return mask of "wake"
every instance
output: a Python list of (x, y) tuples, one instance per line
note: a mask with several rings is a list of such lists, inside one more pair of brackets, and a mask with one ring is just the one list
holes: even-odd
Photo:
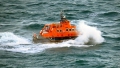
[(3, 45), (12, 45), (10, 46), (14, 45), (27, 44), (31, 44), (29, 40), (24, 38), (20, 36), (14, 35), (13, 33), (9, 32), (2, 32), (4, 33), (0, 33), (0, 44)]

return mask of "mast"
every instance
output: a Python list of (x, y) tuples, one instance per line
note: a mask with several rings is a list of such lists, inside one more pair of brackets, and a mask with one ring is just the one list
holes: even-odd
[(63, 9), (60, 14), (61, 19), (66, 18), (64, 14), (64, 13)]
[(69, 20), (67, 20), (64, 14), (63, 9), (60, 14), (61, 17), (60, 24), (65, 24), (70, 25), (70, 24)]

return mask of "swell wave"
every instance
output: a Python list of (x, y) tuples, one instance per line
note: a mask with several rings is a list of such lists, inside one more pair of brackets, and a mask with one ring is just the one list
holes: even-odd
[(44, 24), (40, 24), (34, 23), (36, 24), (31, 24), (23, 26), (23, 29), (39, 29), (43, 28)]
[(38, 2), (40, 3), (35, 3), (27, 5), (28, 7), (35, 6), (44, 5), (49, 3), (46, 2)]
[(108, 39), (112, 39), (118, 41), (120, 40), (120, 37), (119, 36), (115, 36), (105, 35), (104, 38)]
[(84, 10), (80, 13), (94, 13), (92, 11), (88, 10)]
[(105, 16), (111, 17), (118, 16), (120, 13), (118, 12), (105, 12), (107, 13), (98, 14), (98, 16), (104, 17)]
[(120, 51), (120, 46), (114, 46), (113, 49), (119, 51)]

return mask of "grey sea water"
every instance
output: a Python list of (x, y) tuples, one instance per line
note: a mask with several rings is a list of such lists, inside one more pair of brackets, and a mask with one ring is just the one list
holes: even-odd
[[(120, 16), (120, 0), (65, 0), (67, 1), (59, 0), (0, 0), (0, 68), (120, 68)], [(96, 31), (87, 30), (87, 36), (91, 34), (95, 39), (94, 41), (100, 40), (102, 38), (98, 37), (99, 31), (103, 34), (100, 34), (105, 40), (99, 44), (84, 45), (78, 44), (74, 44), (68, 43), (69, 41), (56, 44), (54, 43), (48, 44), (44, 44), (40, 43), (36, 44), (32, 42), (32, 34), (35, 33), (39, 33), (40, 30), (44, 25), (45, 24), (53, 22), (59, 22), (60, 20), (60, 10), (64, 10), (66, 16), (72, 23), (77, 24), (84, 20), (88, 26), (92, 27), (96, 27), (98, 30), (97, 34)], [(86, 30), (83, 26), (83, 31)], [(80, 42), (78, 39), (76, 42)]]

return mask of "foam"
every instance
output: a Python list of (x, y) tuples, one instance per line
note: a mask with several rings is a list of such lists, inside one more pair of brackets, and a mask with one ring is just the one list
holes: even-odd
[(27, 39), (24, 38), (20, 36), (15, 35), (11, 32), (3, 32), (1, 33), (0, 34), (0, 44), (9, 45), (15, 45), (26, 44), (30, 44), (31, 42)]

